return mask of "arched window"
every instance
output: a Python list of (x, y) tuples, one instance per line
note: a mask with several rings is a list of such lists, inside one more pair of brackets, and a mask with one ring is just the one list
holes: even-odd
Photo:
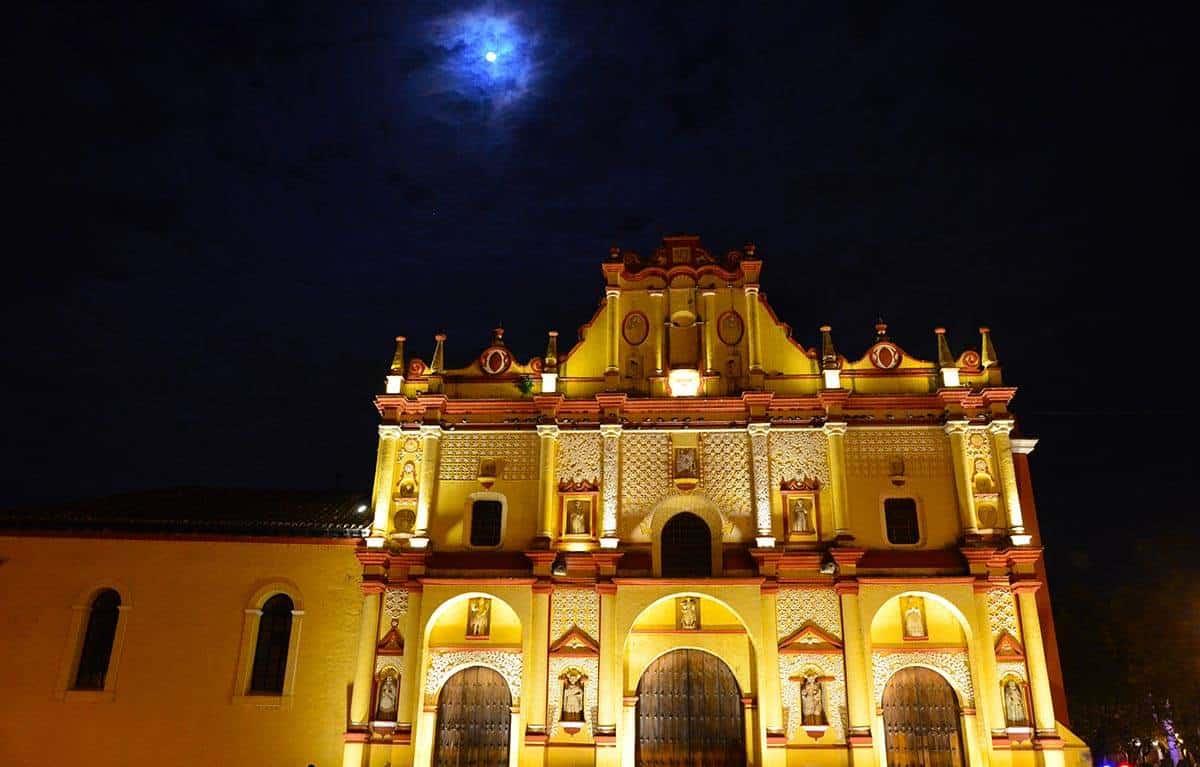
[(73, 687), (76, 690), (103, 690), (109, 668), (119, 617), (120, 596), (115, 590), (105, 589), (94, 598), (90, 608), (87, 625)]
[(705, 521), (698, 516), (688, 512), (681, 512), (673, 517), (664, 525), (661, 535), (661, 572), (663, 577), (690, 577), (695, 576), (706, 577), (712, 575), (712, 540), (711, 533)]
[(259, 623), (249, 690), (249, 694), (281, 695), (283, 690), (292, 625), (294, 603), (287, 594), (276, 594), (266, 601), (262, 608)]
[(499, 546), (501, 542), (503, 521), (503, 504), (498, 500), (483, 499), (474, 501), (471, 508), (470, 545), (477, 547), (492, 547)]

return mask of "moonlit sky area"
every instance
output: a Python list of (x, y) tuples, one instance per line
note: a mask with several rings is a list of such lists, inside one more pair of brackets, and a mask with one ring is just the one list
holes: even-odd
[(514, 11), (500, 11), (490, 7), (438, 16), (429, 23), (429, 40), (437, 58), (429, 73), (432, 83), (443, 93), (456, 93), (495, 109), (502, 109), (529, 94), (536, 84), (539, 62), (538, 33)]

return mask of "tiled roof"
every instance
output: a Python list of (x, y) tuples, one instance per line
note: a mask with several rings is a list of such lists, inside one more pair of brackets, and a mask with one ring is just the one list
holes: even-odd
[(186, 487), (127, 493), (100, 498), (45, 506), (0, 510), (0, 530), (113, 531), (159, 533), (198, 533), (259, 536), (364, 537), (372, 522), (368, 494), (337, 491), (270, 490)]

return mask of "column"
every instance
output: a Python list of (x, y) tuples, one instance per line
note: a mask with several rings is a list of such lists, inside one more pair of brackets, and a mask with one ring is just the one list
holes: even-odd
[(421, 700), (421, 658), (422, 654), (421, 607), (423, 592), (423, 585), (415, 580), (405, 584), (408, 591), (408, 605), (403, 634), (404, 644), (401, 680), (398, 702), (398, 728), (412, 730), (420, 712)]
[(704, 339), (703, 372), (707, 373), (714, 370), (714, 348), (716, 341), (717, 325), (714, 311), (715, 289), (703, 289), (702, 294), (704, 305), (704, 325), (703, 329)]
[(601, 547), (606, 548), (615, 548), (618, 542), (618, 505), (621, 425), (617, 424), (605, 424), (600, 426), (603, 443), (602, 458), (602, 502)]
[(350, 727), (365, 727), (369, 721), (374, 672), (375, 654), (378, 637), (381, 603), (384, 586), (379, 583), (362, 583), (363, 601), (360, 623), (358, 646), (350, 709)]
[(846, 474), (845, 437), (848, 426), (843, 422), (827, 422), (822, 429), (827, 437), (829, 467), (832, 488), (835, 537), (842, 539), (854, 539), (849, 522), (849, 500)]
[(401, 432), (400, 427), (395, 425), (379, 425), (379, 441), (373, 498), (374, 514), (372, 529), (372, 536), (386, 536), (391, 527), (391, 507), (396, 460)]
[(1030, 689), (1033, 705), (1033, 716), (1038, 736), (1057, 737), (1057, 732), (1047, 664), (1037, 608), (1036, 593), (1041, 584), (1036, 581), (1020, 581), (1013, 584), (1012, 590), (1016, 595), (1027, 667), (1030, 678)]
[(975, 639), (977, 647), (971, 649), (978, 654), (980, 678), (976, 696), (977, 702), (982, 710), (983, 720), (990, 733), (999, 734), (1004, 731), (1006, 724), (1003, 713), (1003, 706), (998, 677), (998, 669), (995, 651), (995, 645), (988, 605), (988, 595), (994, 585), (986, 581), (977, 581), (974, 585), (974, 598), (981, 635)]
[(769, 423), (752, 423), (747, 426), (750, 442), (752, 466), (752, 475), (756, 521), (756, 545), (761, 548), (772, 548), (775, 544), (773, 533), (771, 513), (771, 496), (769, 462)]
[(746, 752), (746, 767), (756, 767), (759, 763), (757, 758), (759, 751), (757, 747), (760, 740), (758, 735), (759, 729), (756, 713), (756, 702), (754, 696), (742, 696), (741, 701), (743, 709), (744, 741)]
[(978, 530), (971, 487), (971, 483), (966, 454), (966, 435), (968, 422), (964, 420), (951, 420), (946, 423), (944, 430), (949, 437), (953, 470), (960, 514), (961, 524), (965, 535), (978, 535)]
[[(763, 606), (762, 613), (762, 661), (759, 667), (758, 694), (758, 711), (765, 732), (777, 732), (783, 730), (783, 718), (778, 655), (777, 602), (778, 584), (774, 582), (764, 583), (761, 589)], [(756, 731), (752, 740), (748, 735), (747, 742), (756, 741), (761, 737)]]
[(438, 467), (440, 455), (440, 438), (443, 430), (437, 425), (422, 425), (420, 431), (422, 447), (422, 461), (416, 515), (413, 535), (409, 544), (415, 548), (426, 548), (429, 542), (429, 525), (430, 515), (434, 507), (437, 489)]
[(623, 739), (628, 738), (627, 726), (622, 721), (622, 732), (617, 734), (617, 717), (621, 712), (622, 691), (617, 660), (618, 654), (615, 620), (615, 603), (616, 585), (610, 582), (596, 584), (600, 605), (600, 647), (597, 725), (596, 732), (598, 744), (597, 755), (597, 764), (611, 764), (619, 754), (607, 755), (615, 750), (599, 743), (606, 735), (613, 746), (612, 735), (618, 734)]
[(653, 298), (655, 309), (655, 317), (651, 321), (655, 335), (655, 372), (659, 375), (663, 374), (665, 366), (665, 335), (667, 331), (666, 325), (667, 319), (664, 313), (664, 292), (660, 290), (652, 290), (649, 295)]
[(847, 736), (851, 749), (852, 763), (857, 764), (871, 764), (871, 732), (873, 688), (871, 684), (870, 669), (865, 650), (865, 638), (863, 633), (859, 602), (859, 586), (857, 581), (846, 580), (835, 583), (835, 589), (840, 597), (844, 639), (844, 653), (846, 672), (846, 688), (849, 728)]
[(527, 676), (532, 685), (529, 696), (530, 708), (527, 714), (527, 730), (529, 734), (541, 735), (547, 733), (547, 701), (548, 681), (547, 676), (550, 614), (553, 585), (547, 581), (539, 581), (532, 586), (533, 609), (531, 626), (532, 640), (531, 657), (526, 659), (527, 668), (532, 672)]
[(1026, 534), (1012, 455), (1012, 446), (1010, 434), (1015, 422), (1010, 419), (996, 419), (989, 424), (989, 431), (991, 435), (993, 453), (996, 463), (1005, 506), (1008, 516), (1008, 524), (1013, 543), (1017, 545), (1029, 545), (1032, 537)]
[(620, 314), (619, 303), (620, 289), (613, 287), (606, 287), (606, 294), (608, 325), (608, 332), (606, 373), (619, 373), (619, 354)]
[(621, 767), (634, 767), (636, 763), (636, 746), (637, 710), (638, 696), (623, 696), (622, 718), (621, 716), (622, 728), (621, 740), (619, 750), (621, 754)]
[(758, 292), (760, 287), (756, 284), (744, 286), (746, 305), (746, 329), (747, 333), (749, 368), (751, 372), (761, 372), (762, 366), (761, 362), (758, 314)]
[(541, 511), (540, 536), (547, 539), (552, 546), (557, 536), (557, 525), (558, 521), (556, 473), (557, 443), (559, 428), (555, 425), (537, 425), (537, 431), (539, 438), (539, 477), (538, 500)]

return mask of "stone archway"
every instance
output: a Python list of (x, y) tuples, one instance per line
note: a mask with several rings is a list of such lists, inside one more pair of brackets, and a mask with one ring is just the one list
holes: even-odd
[(955, 691), (948, 681), (935, 671), (919, 666), (908, 666), (897, 671), (888, 681), (882, 696), (882, 716), (884, 724), (886, 763), (889, 767), (966, 767), (961, 711)]
[(453, 674), (444, 684), (438, 695), (436, 720), (437, 724), (433, 752), (433, 764), (457, 767), (508, 767), (509, 761), (512, 698), (507, 681), (497, 672), (484, 666), (470, 666)]

